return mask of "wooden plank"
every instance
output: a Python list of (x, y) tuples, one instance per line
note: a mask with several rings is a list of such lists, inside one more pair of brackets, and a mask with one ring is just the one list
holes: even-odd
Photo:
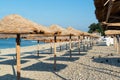
[(16, 43), (16, 48), (17, 60), (17, 80), (20, 80), (20, 72), (21, 68), (20, 55), (20, 34), (17, 34)]

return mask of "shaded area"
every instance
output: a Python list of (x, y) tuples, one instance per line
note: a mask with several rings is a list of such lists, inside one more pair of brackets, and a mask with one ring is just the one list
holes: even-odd
[(116, 57), (112, 58), (97, 58), (93, 59), (94, 62), (106, 64), (114, 66), (120, 67), (120, 58), (114, 58)]
[(29, 56), (21, 57), (23, 59), (37, 59), (45, 57), (46, 56), (41, 56), (31, 55), (27, 55)]
[[(22, 69), (22, 70), (33, 71), (50, 71), (50, 72), (55, 70), (53, 68), (54, 64), (52, 63), (48, 63), (38, 62), (40, 63), (33, 64), (30, 66), (23, 68)], [(65, 68), (66, 67), (68, 66), (64, 64), (56, 64), (56, 71), (59, 71)]]
[(16, 56), (15, 52), (14, 54), (12, 53), (10, 54), (5, 54), (0, 56)]
[[(0, 64), (9, 65), (16, 65), (16, 63), (14, 59), (10, 60), (7, 60), (0, 62)], [(21, 64), (23, 64), (29, 61), (25, 60), (21, 60)]]
[(0, 58), (0, 60), (2, 59), (6, 59), (4, 58)]
[[(8, 74), (7, 74), (3, 76), (0, 76), (0, 80), (17, 80), (16, 77), (16, 76)], [(26, 78), (21, 77), (20, 80), (32, 80), (34, 79)]]
[[(69, 57), (65, 57), (59, 56), (61, 57), (56, 57), (56, 60), (59, 61), (75, 61), (79, 59), (79, 57), (73, 57), (70, 59)], [(54, 57), (50, 58), (45, 60), (50, 60), (54, 61)]]

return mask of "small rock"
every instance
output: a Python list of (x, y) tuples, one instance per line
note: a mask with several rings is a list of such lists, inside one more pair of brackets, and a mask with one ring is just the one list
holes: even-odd
[(92, 59), (96, 58), (94, 57), (93, 55)]
[(108, 62), (108, 59), (106, 59), (106, 62)]

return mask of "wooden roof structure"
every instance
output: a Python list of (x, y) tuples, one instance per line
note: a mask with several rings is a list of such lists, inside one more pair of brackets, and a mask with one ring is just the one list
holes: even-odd
[(106, 30), (105, 33), (107, 35), (115, 35), (120, 34), (120, 30)]
[[(108, 30), (119, 30), (120, 29), (120, 25), (119, 25), (115, 23), (120, 23), (120, 0), (94, 0), (94, 4), (96, 9), (95, 11), (96, 17), (98, 20), (100, 22), (105, 22), (103, 23), (102, 23), (103, 27), (103, 29)], [(109, 25), (104, 24), (104, 23), (111, 24)], [(112, 24), (113, 24), (115, 25), (110, 25)]]

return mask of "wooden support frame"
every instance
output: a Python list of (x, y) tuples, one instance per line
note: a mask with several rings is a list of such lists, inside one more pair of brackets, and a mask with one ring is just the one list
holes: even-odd
[(17, 60), (17, 80), (20, 80), (20, 75), (21, 67), (20, 54), (20, 34), (17, 34), (16, 43), (16, 54), (17, 58), (16, 56)]

